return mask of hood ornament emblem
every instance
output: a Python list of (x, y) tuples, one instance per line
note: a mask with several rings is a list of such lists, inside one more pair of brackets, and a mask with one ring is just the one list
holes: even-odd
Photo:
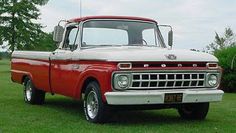
[(173, 54), (172, 54), (165, 55), (166, 58), (170, 60), (176, 60), (177, 58), (177, 56)]

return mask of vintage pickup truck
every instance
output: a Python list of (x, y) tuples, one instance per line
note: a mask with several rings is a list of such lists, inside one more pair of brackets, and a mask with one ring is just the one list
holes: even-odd
[(12, 55), (11, 66), (12, 81), (19, 83), (24, 85), (24, 101), (30, 104), (43, 104), (46, 92), (53, 94), (59, 94), (83, 101), (85, 116), (88, 121), (96, 123), (105, 122), (116, 107), (125, 108), (127, 107), (132, 108), (151, 109), (172, 108), (177, 109), (182, 118), (191, 119), (204, 119), (208, 112), (209, 106), (209, 102), (221, 101), (224, 92), (218, 89), (221, 78), (221, 69), (218, 65), (218, 60), (212, 55), (204, 53), (187, 50), (172, 50), (173, 33), (171, 28), (168, 34), (168, 44), (166, 45), (159, 29), (160, 26), (169, 26), (167, 25), (160, 25), (154, 20), (146, 18), (121, 16), (91, 16), (78, 18), (66, 21), (65, 28), (59, 25), (55, 27), (53, 40), (58, 43), (58, 49), (52, 52), (14, 51)]

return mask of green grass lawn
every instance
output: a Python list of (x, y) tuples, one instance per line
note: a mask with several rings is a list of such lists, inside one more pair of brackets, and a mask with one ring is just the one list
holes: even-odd
[(177, 133), (190, 132), (194, 133), (198, 132), (211, 133), (221, 133), (223, 132), (236, 133), (236, 94), (225, 94), (222, 102), (216, 103), (212, 103), (206, 120), (202, 121), (189, 121), (180, 119), (180, 118), (176, 110), (170, 109), (165, 110), (139, 111), (128, 112), (130, 111), (116, 112), (109, 123), (103, 124), (93, 124), (86, 121), (83, 112), (82, 103), (65, 97), (56, 95), (51, 97), (50, 93), (46, 95), (46, 100), (45, 104), (41, 106), (37, 105), (29, 105), (24, 103), (23, 98), (22, 86), (11, 82), (10, 77), (10, 68), (9, 61), (5, 60), (0, 60), (0, 133), (37, 132), (97, 132), (101, 133), (106, 132), (112, 133), (134, 132), (134, 133), (138, 132), (142, 133), (145, 132), (149, 133), (164, 132), (170, 132)]

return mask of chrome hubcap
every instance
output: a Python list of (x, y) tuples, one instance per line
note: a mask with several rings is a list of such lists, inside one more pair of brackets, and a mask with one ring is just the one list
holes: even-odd
[(89, 92), (89, 93), (87, 97), (87, 104), (86, 108), (88, 113), (88, 116), (93, 119), (94, 118), (97, 116), (98, 110), (98, 101), (97, 96), (95, 92), (96, 91), (93, 91)]
[(32, 90), (31, 84), (30, 81), (28, 81), (25, 88), (25, 97), (27, 101), (30, 101), (31, 100)]

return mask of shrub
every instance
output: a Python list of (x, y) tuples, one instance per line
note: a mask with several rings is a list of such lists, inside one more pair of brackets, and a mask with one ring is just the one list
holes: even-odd
[(10, 53), (6, 52), (0, 52), (0, 59), (7, 58), (7, 59), (10, 58)]
[(228, 92), (236, 92), (236, 57), (234, 61), (234, 66), (232, 70), (231, 68), (231, 64), (233, 59), (236, 54), (236, 46), (234, 46), (232, 47), (224, 48), (224, 49), (216, 51), (215, 54), (215, 55), (219, 60), (219, 65), (223, 68), (223, 72), (221, 85), (221, 89)]

